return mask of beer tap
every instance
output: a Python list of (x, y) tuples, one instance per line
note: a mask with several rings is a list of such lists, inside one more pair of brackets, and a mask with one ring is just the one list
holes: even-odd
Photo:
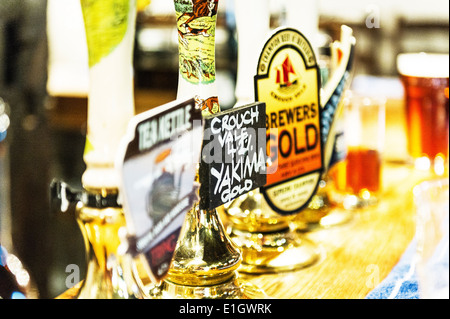
[[(282, 271), (290, 271), (306, 267), (315, 263), (320, 258), (320, 252), (317, 246), (302, 235), (297, 229), (298, 219), (308, 207), (308, 203), (299, 208), (302, 198), (295, 202), (291, 200), (299, 193), (291, 179), (286, 183), (290, 183), (284, 190), (280, 186), (278, 195), (286, 190), (287, 196), (282, 198), (291, 204), (290, 208), (282, 212), (274, 211), (280, 207), (274, 207), (274, 200), (270, 204), (268, 197), (276, 198), (277, 194), (273, 191), (269, 197), (267, 191), (263, 194), (257, 190), (244, 195), (223, 206), (229, 222), (229, 232), (233, 240), (243, 250), (243, 262), (240, 270), (249, 273), (270, 273)], [(350, 82), (350, 76), (349, 72), (352, 64), (354, 41), (350, 27), (342, 26), (341, 39), (333, 44), (332, 55), (336, 62), (336, 66), (326, 85), (320, 89), (320, 122), (323, 163), (322, 171), (326, 171), (332, 153), (336, 131), (335, 124), (335, 119), (342, 108), (342, 99), (345, 88)], [(284, 54), (282, 58), (286, 62), (275, 71), (280, 75), (271, 80), (267, 67), (276, 64), (263, 59), (269, 60), (270, 52), (276, 51), (278, 45), (287, 39), (297, 38), (298, 30), (283, 27), (276, 30), (261, 55), (259, 69), (263, 75), (255, 77), (255, 84), (259, 80), (265, 84), (261, 90), (275, 94), (281, 91), (282, 87), (277, 88), (273, 86), (283, 74), (286, 80), (283, 84), (286, 89), (295, 90), (295, 81), (289, 82), (289, 75), (292, 71), (292, 66)], [(316, 172), (310, 177), (319, 183), (322, 172)], [(277, 34), (287, 34), (294, 31), (297, 35), (277, 38)], [(320, 81), (313, 80), (304, 86), (311, 87)], [(277, 204), (284, 205), (280, 199)], [(305, 67), (304, 77), (308, 73)], [(279, 180), (279, 184), (274, 187), (284, 184)], [(290, 96), (286, 101), (294, 98)], [(298, 41), (291, 44), (296, 45)], [(315, 50), (311, 48), (310, 53)]]
[[(237, 270), (241, 263), (241, 252), (228, 236), (216, 209), (202, 209), (198, 203), (188, 212), (175, 251), (174, 258), (167, 277), (161, 284), (150, 289), (149, 294), (151, 298), (184, 298), (197, 299), (201, 298), (216, 299), (241, 299), (266, 298), (265, 293), (257, 287), (239, 277)], [(220, 108), (215, 79), (215, 36), (216, 22), (219, 0), (193, 0), (191, 5), (179, 0), (174, 0), (179, 38), (179, 77), (178, 98), (182, 99), (194, 97), (197, 103), (196, 107), (202, 110), (204, 116), (220, 113)]]
[(87, 261), (87, 270), (86, 277), (76, 297), (84, 299), (138, 298), (142, 297), (136, 281), (132, 257), (120, 252), (121, 239), (119, 235), (126, 225), (125, 217), (120, 200), (118, 174), (114, 166), (116, 152), (121, 139), (125, 133), (129, 121), (134, 114), (133, 79), (132, 63), (136, 15), (136, 0), (102, 0), (94, 1), (80, 0), (85, 26), (89, 58), (89, 71), (90, 87), (88, 99), (88, 124), (84, 160), (87, 167), (82, 177), (82, 190), (75, 190), (65, 183), (56, 180), (51, 183), (52, 206), (62, 211), (68, 211), (70, 207), (75, 207), (75, 216), (84, 237)]

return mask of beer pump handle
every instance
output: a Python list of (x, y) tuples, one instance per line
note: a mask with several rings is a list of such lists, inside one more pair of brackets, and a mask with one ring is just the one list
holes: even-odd
[(332, 72), (330, 78), (324, 88), (321, 95), (321, 100), (322, 108), (326, 108), (327, 104), (333, 103), (332, 98), (341, 83), (346, 80), (353, 65), (354, 48), (356, 43), (356, 40), (353, 35), (353, 31), (350, 27), (343, 25), (341, 28), (341, 39), (332, 43), (331, 47), (332, 55), (331, 53), (332, 63)]
[(260, 53), (264, 45), (270, 30), (270, 5), (269, 0), (234, 0), (238, 43), (238, 59), (237, 80), (235, 93), (237, 101), (236, 107), (252, 103), (255, 101), (254, 92), (254, 82), (253, 78), (257, 69), (257, 66)]
[(134, 46), (136, 11), (136, 1), (90, 1), (82, 0), (82, 8), (85, 25), (89, 56), (89, 67), (90, 87), (88, 103), (88, 122), (84, 160), (86, 164), (86, 170), (82, 177), (83, 188), (90, 190), (109, 189), (118, 188), (119, 183), (117, 173), (114, 167), (116, 153), (122, 138), (126, 131), (129, 122), (134, 115), (133, 67), (132, 63)]
[(331, 46), (332, 72), (328, 81), (321, 92), (321, 109), (322, 141), (324, 145), (324, 156), (325, 172), (328, 170), (334, 147), (334, 143), (336, 134), (335, 119), (341, 112), (344, 104), (342, 103), (345, 90), (351, 82), (351, 72), (353, 64), (353, 59), (356, 40), (353, 35), (353, 30), (349, 27), (345, 25), (341, 27), (341, 37), (340, 41), (335, 41)]
[(314, 0), (286, 0), (285, 4), (286, 22), (286, 26), (294, 28), (301, 32), (311, 43), (314, 47), (317, 37), (319, 33), (319, 6), (318, 1)]

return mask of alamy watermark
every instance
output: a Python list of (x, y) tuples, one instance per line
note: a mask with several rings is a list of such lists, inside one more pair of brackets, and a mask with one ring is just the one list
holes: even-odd
[(65, 284), (67, 289), (73, 288), (74, 286), (80, 282), (80, 268), (78, 265), (74, 264), (70, 264), (65, 267), (65, 272), (67, 275), (65, 280)]
[(366, 279), (366, 281), (365, 283), (367, 288), (372, 289), (373, 289), (379, 285), (380, 283), (380, 270), (378, 265), (374, 264), (371, 264), (366, 267), (366, 273), (370, 273), (369, 274)]
[(375, 28), (377, 29), (381, 27), (381, 11), (379, 6), (374, 4), (369, 4), (366, 8), (366, 14), (365, 24), (367, 28), (371, 29)]

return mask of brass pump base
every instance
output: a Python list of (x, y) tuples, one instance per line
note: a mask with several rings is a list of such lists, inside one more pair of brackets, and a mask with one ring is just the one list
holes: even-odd
[(241, 247), (243, 260), (239, 270), (240, 272), (256, 274), (284, 272), (298, 270), (312, 265), (318, 261), (320, 257), (320, 252), (316, 244), (293, 231), (289, 229), (280, 232), (268, 233), (255, 233), (231, 229), (231, 239)]
[(233, 277), (224, 283), (208, 286), (190, 286), (177, 284), (167, 280), (163, 281), (161, 285), (152, 287), (149, 292), (150, 298), (157, 299), (264, 299), (268, 297), (263, 291), (254, 285), (239, 278), (236, 272)]
[(233, 242), (237, 244), (242, 252), (242, 264), (238, 271), (249, 273), (274, 273), (282, 271), (291, 271), (307, 267), (318, 261), (320, 257), (320, 251), (315, 243), (311, 242), (301, 234), (295, 231), (292, 227), (295, 216), (281, 216), (272, 211), (263, 197), (259, 192), (253, 191), (224, 206), (224, 211), (228, 220), (228, 232)]
[(239, 249), (230, 239), (225, 230), (216, 210), (200, 210), (196, 204), (187, 214), (174, 255), (172, 264), (167, 277), (160, 285), (151, 285), (146, 288), (148, 298), (173, 299), (181, 298), (186, 299), (263, 299), (268, 297), (263, 291), (253, 285), (242, 280), (238, 277), (237, 270), (241, 262), (241, 253)]
[(136, 283), (133, 273), (133, 262), (130, 256), (119, 253), (120, 239), (118, 235), (120, 229), (125, 227), (125, 219), (122, 208), (111, 204), (107, 201), (114, 202), (111, 198), (115, 198), (116, 194), (114, 190), (111, 195), (111, 190), (106, 191), (92, 192), (83, 197), (91, 199), (89, 203), (78, 202), (76, 210), (76, 218), (84, 238), (86, 251), (87, 265), (87, 270), (86, 277), (76, 299), (130, 299), (143, 298)]
[(296, 217), (294, 221), (295, 226), (298, 231), (304, 232), (322, 228), (329, 228), (346, 224), (350, 222), (353, 218), (353, 213), (352, 211), (335, 207), (330, 203), (327, 187), (329, 187), (329, 182), (322, 181), (316, 194), (311, 201), (307, 208), (300, 212)]

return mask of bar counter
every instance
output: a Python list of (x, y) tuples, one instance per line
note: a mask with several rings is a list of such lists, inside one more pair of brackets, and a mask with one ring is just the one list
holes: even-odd
[[(388, 99), (386, 107), (386, 140), (383, 170), (383, 192), (380, 203), (376, 207), (352, 211), (351, 219), (346, 223), (328, 228), (318, 228), (302, 234), (317, 245), (320, 251), (320, 260), (311, 266), (292, 272), (258, 275), (248, 275), (241, 273), (240, 276), (263, 289), (270, 298), (283, 299), (362, 299), (385, 279), (399, 261), (415, 235), (415, 214), (412, 189), (420, 182), (432, 178), (428, 173), (415, 170), (412, 165), (407, 164), (405, 126), (402, 99)], [(62, 294), (57, 298), (73, 298), (76, 294), (79, 285)]]
[(362, 299), (384, 279), (398, 262), (413, 238), (415, 233), (415, 217), (412, 190), (417, 183), (424, 179), (423, 175), (412, 171), (412, 169), (399, 164), (386, 164), (383, 172), (384, 184), (383, 201), (375, 208), (363, 209), (355, 211), (350, 221), (339, 226), (310, 231), (304, 235), (319, 246), (321, 253), (321, 258), (315, 265), (293, 272), (272, 274), (255, 277), (250, 275), (245, 277), (261, 288), (272, 298), (331, 299)]

